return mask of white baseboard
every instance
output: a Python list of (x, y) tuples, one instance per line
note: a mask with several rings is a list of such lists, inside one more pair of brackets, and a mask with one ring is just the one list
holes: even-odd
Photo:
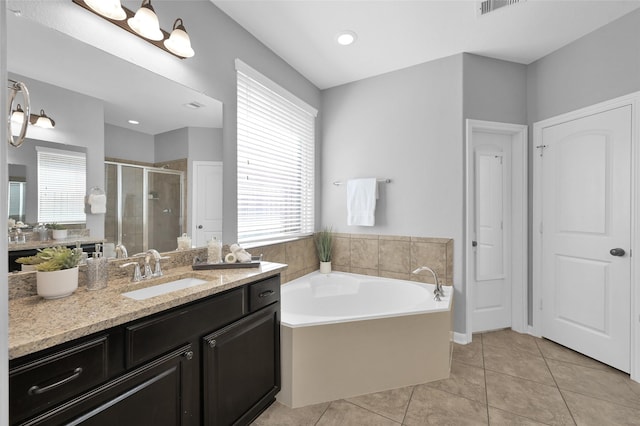
[(467, 338), (467, 335), (464, 333), (453, 332), (453, 341), (458, 344), (466, 344), (470, 343)]

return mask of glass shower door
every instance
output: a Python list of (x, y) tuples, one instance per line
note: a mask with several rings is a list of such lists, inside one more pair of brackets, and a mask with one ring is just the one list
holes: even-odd
[(149, 248), (154, 248), (161, 252), (165, 252), (175, 250), (177, 246), (177, 242), (176, 238), (181, 235), (182, 231), (181, 202), (182, 175), (178, 173), (171, 173), (163, 171), (148, 170), (148, 236)]

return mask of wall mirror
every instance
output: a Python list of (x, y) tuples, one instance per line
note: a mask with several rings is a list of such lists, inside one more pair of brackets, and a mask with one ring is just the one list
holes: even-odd
[[(93, 236), (116, 242), (131, 243), (130, 254), (154, 247), (166, 252), (176, 248), (176, 238), (183, 232), (190, 233), (192, 211), (191, 172), (193, 160), (222, 163), (222, 103), (217, 100), (29, 19), (8, 12), (7, 19), (7, 53), (9, 77), (25, 81), (30, 90), (32, 111), (43, 109), (56, 122), (55, 129), (42, 129), (30, 126), (26, 137), (31, 141), (42, 141), (85, 150), (87, 161), (87, 189), (97, 186), (106, 190), (110, 205), (106, 215), (86, 215), (86, 226)], [(24, 206), (15, 209), (28, 220), (35, 216), (29, 213), (35, 194), (28, 190), (29, 173), (27, 171), (21, 193), (19, 175), (12, 176), (17, 197), (24, 196)], [(34, 142), (10, 150), (33, 150)], [(73, 60), (61, 60), (61, 51), (66, 56), (72, 55)], [(11, 165), (21, 162), (8, 160)], [(175, 221), (168, 225), (171, 216)]]

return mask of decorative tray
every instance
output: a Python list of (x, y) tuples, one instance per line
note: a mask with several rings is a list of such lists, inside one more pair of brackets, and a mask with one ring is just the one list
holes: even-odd
[(198, 258), (194, 259), (192, 266), (192, 270), (204, 270), (223, 269), (246, 268), (256, 268), (260, 266), (262, 257), (261, 255), (259, 256), (252, 256), (252, 260), (249, 262), (242, 262), (228, 263), (224, 262), (218, 263), (207, 263), (206, 261), (202, 261)]

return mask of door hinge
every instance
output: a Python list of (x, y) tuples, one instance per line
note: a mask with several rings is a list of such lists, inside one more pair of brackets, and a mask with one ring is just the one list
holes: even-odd
[(542, 234), (543, 232), (543, 222), (540, 222), (539, 227), (539, 233)]
[(536, 146), (537, 149), (540, 149), (540, 157), (542, 157), (543, 156), (544, 148), (547, 148), (547, 145), (543, 145), (545, 144)]
[(543, 299), (540, 299), (539, 306), (539, 310), (542, 311), (543, 309)]

